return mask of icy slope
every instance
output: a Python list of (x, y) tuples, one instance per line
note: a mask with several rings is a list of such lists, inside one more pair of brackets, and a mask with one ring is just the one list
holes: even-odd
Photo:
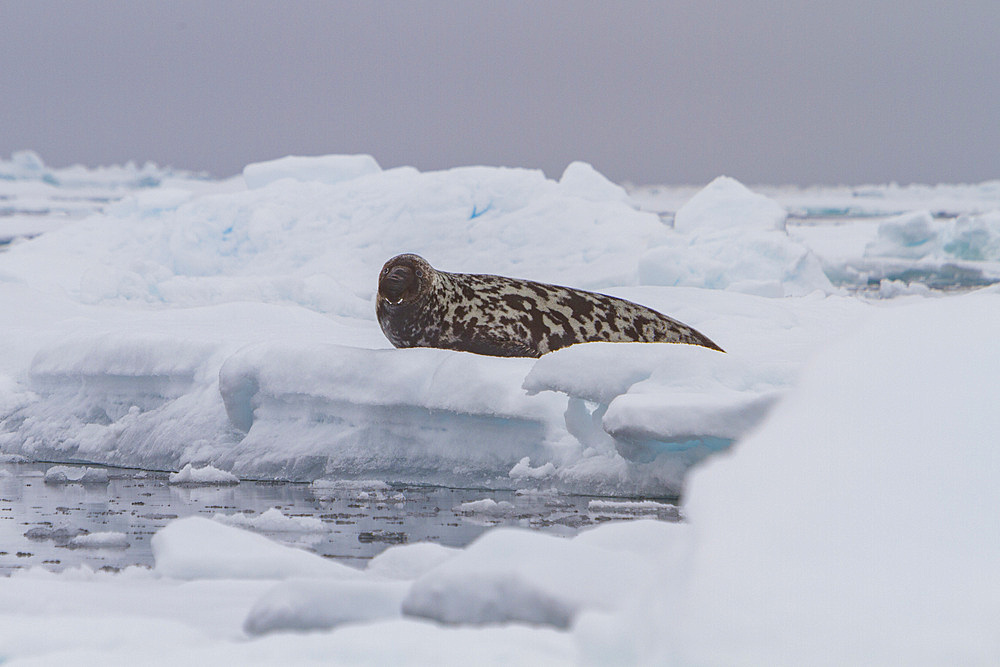
[[(369, 155), (284, 159), (246, 167), (246, 187), (180, 187), (176, 183), (133, 191), (103, 212), (0, 253), (0, 341), (7, 353), (0, 361), (0, 447), (5, 452), (54, 461), (80, 461), (172, 470), (207, 463), (245, 477), (310, 481), (324, 476), (503, 487), (552, 485), (590, 493), (675, 495), (689, 466), (748, 433), (791, 385), (804, 361), (863, 317), (870, 305), (835, 291), (812, 250), (788, 233), (784, 208), (729, 178), (717, 179), (681, 206), (671, 226), (634, 206), (626, 192), (584, 163), (571, 163), (558, 182), (532, 170), (471, 167), (424, 173), (408, 168), (382, 170)], [(373, 318), (374, 274), (385, 259), (403, 251), (419, 252), (444, 270), (498, 273), (604, 291), (651, 306), (697, 328), (727, 349), (726, 355), (680, 345), (577, 345), (539, 360), (496, 359), (446, 351), (390, 349)]]

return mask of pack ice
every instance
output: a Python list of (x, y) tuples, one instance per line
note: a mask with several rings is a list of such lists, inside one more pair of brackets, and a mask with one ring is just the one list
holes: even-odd
[[(371, 156), (294, 157), (247, 166), (242, 182), (208, 182), (191, 176), (114, 180), (117, 200), (83, 219), (12, 246), (0, 256), (0, 332), (6, 353), (0, 361), (0, 449), (43, 460), (101, 463), (172, 471), (209, 465), (240, 477), (305, 481), (327, 477), (518, 488), (534, 485), (605, 494), (676, 495), (688, 467), (751, 430), (793, 381), (798, 368), (813, 349), (846, 328), (865, 308), (832, 285), (817, 254), (789, 234), (783, 206), (722, 176), (683, 203), (669, 226), (653, 213), (637, 209), (627, 193), (585, 163), (572, 163), (558, 181), (528, 169), (469, 167), (423, 173), (408, 167), (382, 170)], [(444, 270), (502, 274), (606, 292), (643, 303), (696, 327), (724, 347), (727, 354), (684, 345), (592, 344), (574, 346), (538, 359), (499, 359), (433, 349), (392, 350), (374, 322), (375, 274), (385, 259), (401, 252), (418, 252)], [(95, 187), (75, 172), (75, 179), (22, 155), (5, 166), (11, 184), (39, 183), (49, 188)]]
[[(102, 212), (12, 247), (0, 259), (5, 357), (0, 363), (0, 447), (7, 452), (53, 461), (81, 461), (168, 470), (210, 465), (242, 477), (307, 481), (327, 476), (502, 487), (543, 485), (613, 494), (675, 495), (686, 468), (712, 451), (724, 448), (757, 422), (794, 376), (787, 349), (802, 332), (783, 335), (784, 308), (767, 304), (772, 320), (754, 334), (737, 336), (732, 312), (758, 310), (761, 293), (833, 292), (814, 255), (784, 232), (782, 207), (725, 177), (710, 185), (678, 213), (676, 230), (633, 206), (626, 192), (585, 163), (572, 163), (557, 182), (534, 170), (473, 167), (425, 173), (409, 168), (382, 170), (370, 155), (281, 159), (247, 166), (244, 187), (179, 180), (160, 187), (134, 188)], [(375, 275), (386, 257), (416, 251), (446, 270), (503, 274), (607, 292), (649, 304), (723, 341), (729, 354), (676, 345), (579, 345), (539, 360), (497, 359), (432, 349), (390, 350), (372, 315)], [(723, 240), (734, 229), (752, 248), (742, 265), (729, 263)], [(699, 284), (676, 276), (708, 275), (713, 279)]]
[[(673, 226), (631, 207), (622, 192), (586, 165), (572, 165), (558, 182), (526, 170), (458, 169), (433, 173), (377, 169), (371, 160), (328, 158), (257, 165), (244, 185), (136, 190), (108, 210), (0, 253), (2, 450), (5, 461), (25, 456), (169, 467), (178, 483), (230, 480), (229, 472), (277, 477), (356, 476), (312, 485), (383, 494), (382, 472), (413, 481), (438, 479), (651, 494), (673, 492), (690, 464), (739, 440), (686, 475), (684, 522), (608, 522), (569, 538), (512, 528), (491, 530), (460, 551), (429, 542), (390, 547), (361, 571), (241, 528), (307, 533), (323, 526), (272, 510), (258, 516), (175, 519), (151, 538), (156, 567), (112, 574), (81, 568), (55, 573), (37, 567), (0, 579), (0, 660), (53, 664), (281, 664), (996, 665), (1000, 654), (1000, 540), (996, 395), (1000, 392), (1000, 289), (953, 294), (877, 277), (871, 300), (844, 293), (843, 276), (907, 267), (940, 277), (953, 256), (980, 278), (989, 275), (1000, 190), (995, 185), (813, 192), (781, 191), (782, 207), (850, 208), (850, 218), (828, 228), (793, 225), (767, 199), (726, 178), (699, 191), (669, 190), (654, 197), (679, 200)], [(601, 289), (651, 305), (699, 328), (727, 348), (727, 354), (676, 345), (581, 344), (535, 360), (487, 358), (443, 350), (389, 350), (372, 317), (373, 271), (402, 245), (445, 269), (498, 272)], [(659, 504), (650, 500), (600, 500), (591, 506), (636, 513)], [(122, 533), (76, 539), (76, 548), (122, 548)], [(101, 474), (55, 466), (44, 479), (52, 485)], [(502, 504), (486, 497), (455, 508), (468, 513), (502, 513)], [(24, 527), (0, 519), (0, 543), (15, 543)], [(725, 246), (727, 235), (742, 247), (739, 263)], [(956, 215), (921, 214), (947, 205)]]

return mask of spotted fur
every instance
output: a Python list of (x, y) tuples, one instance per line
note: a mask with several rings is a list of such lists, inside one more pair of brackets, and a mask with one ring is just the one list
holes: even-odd
[(720, 347), (696, 330), (656, 311), (622, 299), (587, 291), (492, 275), (450, 273), (436, 270), (422, 258), (413, 254), (404, 254), (388, 260), (380, 274), (376, 310), (381, 329), (395, 347), (431, 347), (459, 350), (494, 356), (535, 357), (576, 343), (597, 341), (618, 342), (660, 342), (694, 344), (721, 351)]

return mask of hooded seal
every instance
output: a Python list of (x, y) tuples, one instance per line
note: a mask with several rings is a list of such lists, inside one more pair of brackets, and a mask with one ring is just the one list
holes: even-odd
[(387, 261), (379, 275), (376, 311), (379, 323), (388, 340), (396, 347), (431, 347), (466, 351), (485, 355), (509, 357), (535, 357), (576, 343), (602, 341), (611, 342), (659, 342), (693, 344), (723, 351), (720, 347), (695, 329), (651, 309), (622, 299), (587, 291), (492, 275), (450, 273), (436, 270), (423, 258), (414, 254), (402, 254)]

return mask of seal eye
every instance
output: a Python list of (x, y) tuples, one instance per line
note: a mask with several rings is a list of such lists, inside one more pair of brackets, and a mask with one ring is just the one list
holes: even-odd
[(415, 273), (416, 273), (416, 276), (418, 279), (423, 277), (423, 273), (422, 270), (418, 269), (417, 269)]

